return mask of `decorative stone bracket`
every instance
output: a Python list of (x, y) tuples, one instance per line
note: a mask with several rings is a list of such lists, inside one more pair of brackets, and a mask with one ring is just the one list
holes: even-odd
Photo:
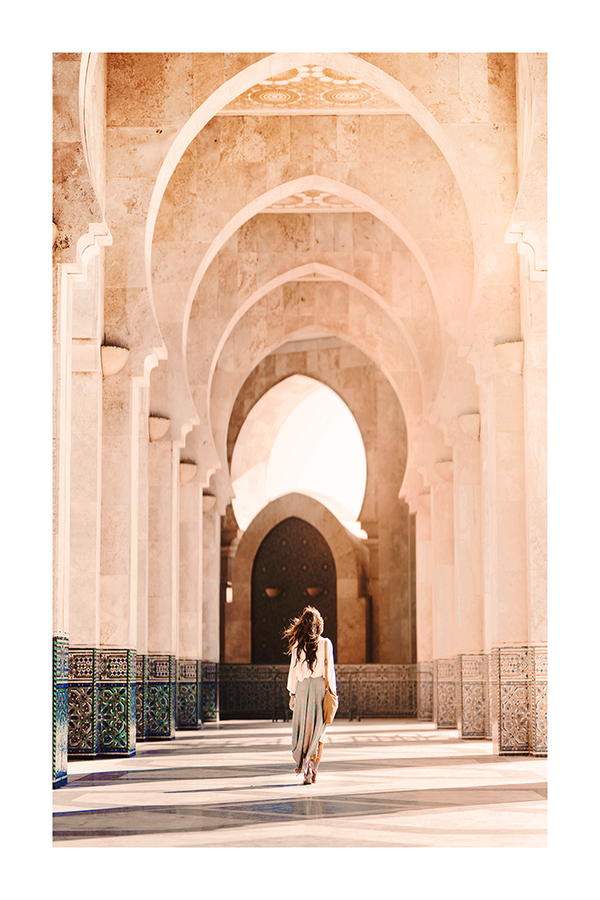
[(180, 460), (180, 482), (185, 483), (192, 481), (198, 470), (198, 466), (192, 460)]
[(149, 427), (149, 438), (151, 442), (161, 439), (167, 432), (171, 423), (171, 419), (167, 417), (152, 415), (150, 415), (148, 419)]
[(472, 414), (466, 414), (458, 417), (458, 421), (461, 429), (466, 436), (478, 441), (480, 437), (480, 427), (481, 417), (479, 413), (474, 413)]
[(206, 513), (211, 511), (214, 507), (217, 499), (216, 496), (209, 494), (203, 494), (203, 512)]
[(453, 460), (445, 460), (443, 461), (439, 461), (435, 463), (435, 470), (438, 475), (444, 480), (449, 482), (453, 480)]
[(129, 349), (124, 347), (108, 345), (103, 345), (101, 348), (101, 361), (103, 378), (117, 373), (123, 368), (126, 363), (130, 353)]
[(524, 341), (516, 341), (495, 345), (494, 352), (498, 361), (509, 371), (521, 375), (523, 371), (524, 355)]

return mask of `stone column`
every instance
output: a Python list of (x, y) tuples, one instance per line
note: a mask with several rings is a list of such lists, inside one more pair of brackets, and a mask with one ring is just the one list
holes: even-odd
[(136, 740), (145, 740), (147, 724), (148, 656), (148, 585), (149, 545), (148, 526), (149, 514), (148, 459), (149, 437), (149, 386), (140, 386), (140, 400), (138, 418), (138, 547), (137, 570), (137, 628), (136, 653)]
[(98, 727), (97, 655), (99, 646), (99, 597), (100, 575), (102, 418), (102, 374), (93, 370), (94, 364), (100, 367), (100, 349), (98, 344), (92, 351), (93, 360), (86, 361), (84, 357), (88, 348), (74, 347), (74, 370), (72, 380), (72, 413), (71, 504), (70, 595), (69, 602), (70, 640), (69, 728), (68, 745), (70, 758), (93, 757), (98, 753)]
[(98, 665), (99, 754), (104, 755), (130, 755), (135, 752), (136, 725), (135, 668), (135, 653), (137, 630), (138, 423), (139, 387), (131, 375), (130, 366), (126, 367), (103, 382), (103, 426), (100, 597), (100, 653)]
[(220, 535), (221, 520), (219, 511), (213, 497), (205, 497), (202, 531), (203, 542), (202, 549), (203, 567), (202, 590), (202, 721), (218, 721), (218, 664), (220, 660), (220, 584), (221, 562)]
[(102, 359), (104, 251), (96, 247), (97, 252), (89, 256), (84, 276), (72, 286), (72, 341), (70, 477), (69, 641), (70, 645), (69, 728), (68, 748), (70, 758), (95, 756), (99, 747), (97, 653), (99, 646), (99, 603), (102, 479), (102, 404), (103, 382)]
[(454, 572), (454, 543), (453, 462), (446, 460), (436, 464), (436, 476), (431, 488), (431, 505), (433, 568), (433, 629), (434, 691), (433, 714), (437, 727), (456, 728), (455, 666), (456, 646), (456, 626)]
[(419, 496), (419, 508), (416, 514), (416, 582), (417, 604), (416, 610), (417, 622), (417, 715), (420, 720), (429, 721), (433, 719), (433, 564), (431, 536), (431, 497), (429, 493), (424, 493)]
[(179, 569), (180, 575), (179, 598), (179, 650), (177, 692), (177, 728), (182, 729), (196, 729), (200, 727), (202, 715), (201, 702), (202, 672), (201, 668), (202, 650), (202, 545), (203, 541), (202, 534), (202, 487), (198, 479), (186, 482), (186, 466), (184, 462), (180, 492), (180, 556)]
[[(503, 754), (520, 745), (523, 723), (527, 723), (529, 716), (527, 676), (527, 650), (528, 632), (526, 531), (523, 414), (523, 382), (521, 374), (522, 342), (513, 342), (495, 347), (496, 367), (481, 385), (482, 415), (482, 467), (484, 514), (486, 645), (491, 650), (490, 671), (492, 734), (495, 753)], [(509, 653), (510, 661), (505, 661), (505, 653)]]
[(489, 718), (488, 658), (484, 651), (483, 559), (482, 532), (480, 436), (480, 414), (471, 414), (458, 417), (459, 426), (453, 446), (454, 472), (456, 638), (457, 654), (457, 727), (462, 738), (484, 738), (490, 735)]
[(176, 662), (178, 651), (179, 538), (179, 449), (170, 440), (158, 440), (150, 442), (148, 464), (149, 481), (148, 566), (148, 651), (147, 720), (146, 736), (152, 739), (173, 738), (175, 731), (176, 703)]
[(53, 326), (53, 615), (53, 787), (59, 787), (67, 782), (68, 725), (68, 662), (69, 566), (70, 465), (71, 385), (71, 307), (69, 279), (65, 266), (54, 267)]

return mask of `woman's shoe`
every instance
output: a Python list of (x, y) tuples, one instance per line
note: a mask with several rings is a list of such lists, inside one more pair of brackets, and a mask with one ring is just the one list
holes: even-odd
[(311, 768), (310, 764), (305, 774), (303, 784), (309, 784), (313, 783), (314, 779), (314, 774), (313, 776), (311, 769)]
[(319, 757), (312, 757), (311, 760), (312, 783), (315, 783), (317, 779), (317, 772), (320, 761)]

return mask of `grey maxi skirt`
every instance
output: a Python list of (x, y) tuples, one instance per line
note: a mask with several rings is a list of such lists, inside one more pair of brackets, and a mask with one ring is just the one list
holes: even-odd
[(325, 690), (325, 678), (320, 677), (309, 677), (297, 683), (292, 722), (292, 754), (298, 768), (304, 775), (307, 771), (310, 761), (310, 757), (318, 752), (318, 743), (322, 739), (325, 729), (323, 718), (323, 702)]

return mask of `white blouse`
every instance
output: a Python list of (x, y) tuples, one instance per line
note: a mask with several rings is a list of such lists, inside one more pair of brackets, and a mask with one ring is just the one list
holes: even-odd
[(301, 654), (298, 661), (295, 646), (292, 651), (287, 687), (290, 694), (295, 694), (298, 682), (310, 677), (325, 677), (325, 653), (327, 653), (328, 669), (328, 679), (329, 685), (333, 692), (337, 693), (336, 677), (335, 673), (332, 642), (328, 639), (320, 637), (317, 650), (316, 661), (312, 673), (306, 661), (304, 650)]

